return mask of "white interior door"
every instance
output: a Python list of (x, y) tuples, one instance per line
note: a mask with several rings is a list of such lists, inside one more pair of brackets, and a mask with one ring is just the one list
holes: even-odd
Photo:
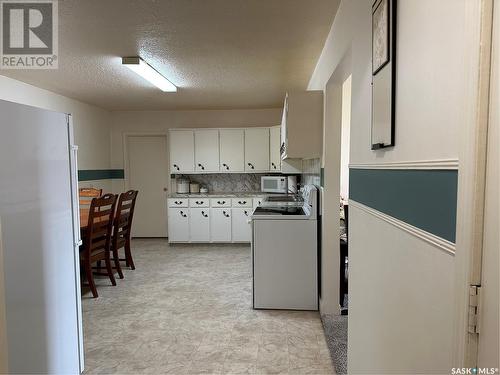
[(167, 193), (169, 185), (167, 140), (165, 136), (128, 136), (128, 187), (139, 191), (135, 209), (132, 236), (137, 237), (167, 237)]

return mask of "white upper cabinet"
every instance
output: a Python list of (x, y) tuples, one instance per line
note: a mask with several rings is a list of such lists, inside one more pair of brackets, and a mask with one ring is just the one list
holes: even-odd
[(269, 128), (247, 128), (245, 131), (245, 171), (250, 172), (262, 172), (269, 171), (270, 159), (270, 149)]
[(170, 172), (175, 173), (194, 172), (194, 132), (191, 130), (172, 130), (170, 133)]
[(219, 129), (208, 129), (206, 130), (194, 130), (194, 141), (195, 171), (200, 172), (219, 172)]
[(294, 92), (287, 94), (284, 105), (281, 129), (281, 155), (282, 159), (295, 158), (300, 159), (321, 158), (322, 150), (323, 124), (323, 91), (304, 91), (302, 92)]
[(244, 163), (245, 159), (244, 146), (244, 129), (220, 129), (219, 133), (220, 135), (220, 172), (244, 172), (245, 168)]
[(270, 172), (281, 172), (281, 156), (280, 152), (281, 140), (280, 134), (281, 132), (280, 126), (270, 127)]

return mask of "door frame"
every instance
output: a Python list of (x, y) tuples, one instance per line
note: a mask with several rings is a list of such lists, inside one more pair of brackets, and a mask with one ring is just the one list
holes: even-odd
[(464, 10), (467, 15), (468, 28), (464, 41), (466, 45), (464, 79), (467, 84), (467, 99), (464, 104), (464, 115), (467, 120), (466, 125), (460, 132), (459, 165), (457, 211), (457, 233), (455, 258), (455, 292), (454, 341), (453, 365), (457, 367), (476, 367), (477, 361), (478, 335), (468, 333), (469, 293), (470, 285), (481, 285), (481, 262), (484, 220), (487, 138), (489, 115), (489, 98), (491, 71), (491, 57), (493, 14), (493, 0), (467, 1)]
[(122, 140), (123, 146), (123, 154), (124, 176), (124, 189), (129, 191), (130, 187), (130, 167), (128, 146), (130, 137), (163, 137), (166, 139), (167, 145), (166, 155), (168, 164), (167, 166), (168, 170), (168, 176), (167, 180), (168, 184), (167, 189), (169, 189), (167, 193), (170, 193), (170, 168), (169, 161), (170, 163), (169, 145), (169, 141), (168, 132), (124, 132)]

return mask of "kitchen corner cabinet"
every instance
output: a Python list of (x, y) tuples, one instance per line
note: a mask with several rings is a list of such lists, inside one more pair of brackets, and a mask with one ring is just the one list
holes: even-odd
[(190, 242), (210, 242), (210, 215), (209, 208), (190, 208), (190, 220), (189, 224), (190, 232)]
[(232, 242), (231, 233), (231, 208), (212, 208), (210, 214), (210, 240), (213, 242)]
[(193, 172), (195, 171), (194, 164), (194, 130), (172, 130), (169, 132), (170, 138), (169, 144), (170, 152), (170, 169), (171, 173), (182, 173)]
[(280, 130), (280, 126), (270, 128), (270, 172), (281, 172), (281, 162), (280, 147), (281, 143)]
[(291, 158), (304, 159), (317, 158), (321, 157), (322, 151), (323, 119), (323, 91), (304, 91), (302, 92), (292, 92), (287, 94), (284, 105), (281, 127), (281, 158), (286, 159)]
[(245, 172), (265, 172), (269, 171), (270, 159), (270, 137), (269, 128), (247, 128), (245, 131)]
[(232, 208), (232, 242), (251, 242), (251, 225), (249, 222), (249, 220), (253, 210), (252, 208)]
[(187, 208), (168, 208), (168, 230), (169, 242), (189, 242), (190, 238), (189, 227), (189, 218), (190, 210)]
[(245, 160), (244, 147), (244, 129), (219, 129), (220, 143), (220, 172), (244, 172), (245, 168), (244, 164)]
[(195, 171), (203, 173), (204, 172), (219, 172), (219, 133), (218, 129), (208, 129), (206, 130), (194, 130), (194, 143)]

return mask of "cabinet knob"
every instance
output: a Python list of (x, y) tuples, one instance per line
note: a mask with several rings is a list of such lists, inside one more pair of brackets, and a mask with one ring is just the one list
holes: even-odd
[(221, 164), (223, 165), (223, 168), (224, 166), (226, 170), (229, 170), (229, 166), (225, 163)]
[(271, 164), (274, 169), (278, 169), (277, 168), (274, 162), (271, 163)]
[(227, 202), (225, 201), (217, 201), (218, 204), (224, 204)]
[(186, 216), (187, 218), (187, 214), (186, 214), (182, 211), (180, 211), (180, 215), (185, 218)]
[(223, 211), (223, 215), (226, 217), (230, 217), (230, 215), (225, 211)]
[(177, 164), (173, 164), (173, 166), (178, 172), (180, 170), (179, 166)]
[(244, 213), (247, 217), (248, 215), (248, 213), (245, 209)]
[(203, 165), (199, 163), (198, 162), (198, 166), (203, 170), (205, 169)]
[(208, 214), (205, 213), (205, 211), (201, 211), (202, 216), (206, 218), (207, 216), (208, 218)]
[(238, 204), (245, 204), (248, 202), (244, 201), (238, 201)]
[(251, 163), (247, 163), (248, 166), (252, 169), (254, 169), (254, 165)]

